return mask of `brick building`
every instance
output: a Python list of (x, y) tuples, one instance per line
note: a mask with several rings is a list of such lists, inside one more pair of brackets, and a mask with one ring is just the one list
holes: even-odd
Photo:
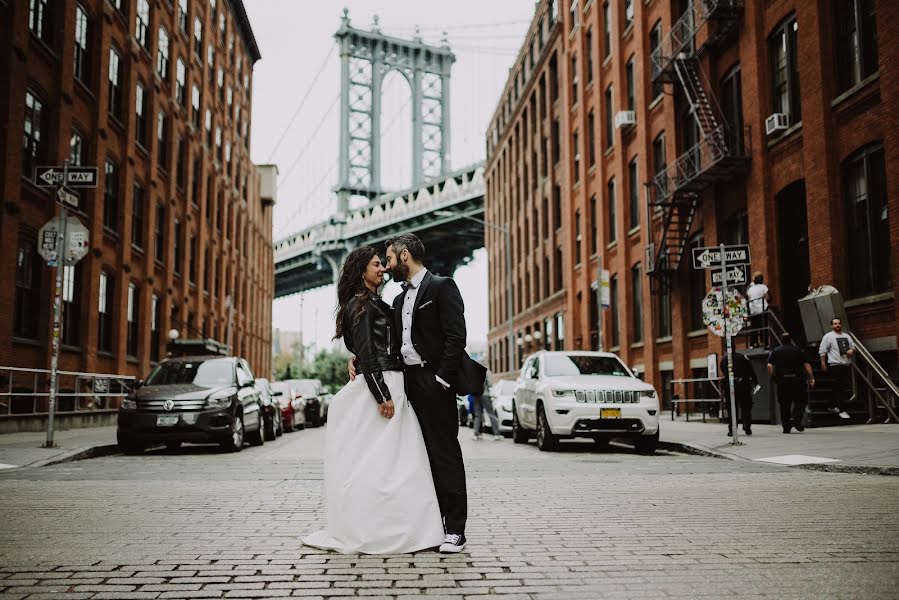
[(899, 328), (895, 300), (899, 278), (899, 169), (887, 167), (899, 152), (899, 46), (895, 42), (899, 8), (886, 0), (838, 0), (834, 2), (703, 0), (543, 0), (539, 5), (487, 132), (486, 219), (511, 231), (516, 365), (508, 366), (505, 264), (502, 232), (488, 227), (491, 368), (500, 373), (518, 369), (522, 354), (539, 349), (597, 349), (598, 341), (596, 284), (599, 261), (611, 274), (612, 309), (603, 312), (603, 344), (658, 384), (674, 377), (704, 376), (708, 352), (721, 352), (722, 342), (703, 328), (700, 301), (709, 288), (708, 275), (690, 265), (690, 246), (749, 242), (752, 254), (751, 270), (764, 273), (773, 295), (772, 307), (788, 329), (800, 337), (803, 331), (796, 303), (811, 288), (830, 283), (843, 293), (852, 328), (885, 365), (895, 366)]
[(33, 167), (64, 163), (99, 167), (98, 187), (79, 191), (79, 208), (72, 213), (90, 230), (90, 252), (77, 266), (64, 268), (61, 370), (143, 375), (164, 355), (169, 329), (178, 329), (182, 338), (209, 337), (232, 344), (234, 353), (246, 357), (257, 374), (269, 374), (271, 357), (271, 302), (273, 294), (272, 194), (261, 195), (261, 184), (275, 169), (255, 167), (249, 160), (252, 71), (260, 55), (241, 0), (0, 0), (0, 179), (3, 187), (0, 217), (0, 305), (0, 365), (49, 369), (54, 271), (37, 255), (37, 230), (58, 212), (49, 189), (33, 185)]

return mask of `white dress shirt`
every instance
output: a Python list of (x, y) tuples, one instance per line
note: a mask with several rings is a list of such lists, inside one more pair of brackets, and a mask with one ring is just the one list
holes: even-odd
[[(401, 308), (402, 312), (401, 317), (402, 325), (401, 348), (401, 354), (405, 365), (420, 365), (425, 362), (414, 347), (411, 338), (411, 331), (415, 304), (420, 286), (425, 276), (428, 272), (426, 268), (422, 268), (409, 282), (409, 286), (405, 293), (405, 296)], [(448, 383), (439, 377), (435, 375), (436, 380), (441, 383), (444, 387), (449, 387)], [(431, 366), (436, 368), (436, 364)]]

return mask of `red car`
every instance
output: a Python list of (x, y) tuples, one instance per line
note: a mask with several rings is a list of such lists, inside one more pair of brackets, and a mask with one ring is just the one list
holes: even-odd
[(283, 428), (284, 432), (290, 432), (296, 429), (305, 429), (305, 403), (295, 387), (284, 381), (270, 383), (275, 397), (281, 409)]

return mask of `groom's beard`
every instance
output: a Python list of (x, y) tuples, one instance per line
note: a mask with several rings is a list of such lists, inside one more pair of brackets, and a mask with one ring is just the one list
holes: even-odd
[(400, 263), (397, 263), (390, 272), (391, 276), (395, 281), (400, 282), (407, 281), (409, 270), (407, 266)]

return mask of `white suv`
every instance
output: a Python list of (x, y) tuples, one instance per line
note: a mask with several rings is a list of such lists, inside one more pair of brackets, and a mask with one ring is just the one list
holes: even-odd
[(616, 354), (601, 352), (541, 352), (527, 357), (520, 374), (513, 402), (513, 438), (516, 443), (526, 443), (530, 437), (536, 436), (538, 448), (545, 451), (554, 449), (561, 438), (588, 437), (603, 445), (613, 438), (624, 437), (634, 440), (636, 450), (642, 454), (653, 454), (657, 447), (659, 438), (659, 399), (652, 386), (637, 378)]

